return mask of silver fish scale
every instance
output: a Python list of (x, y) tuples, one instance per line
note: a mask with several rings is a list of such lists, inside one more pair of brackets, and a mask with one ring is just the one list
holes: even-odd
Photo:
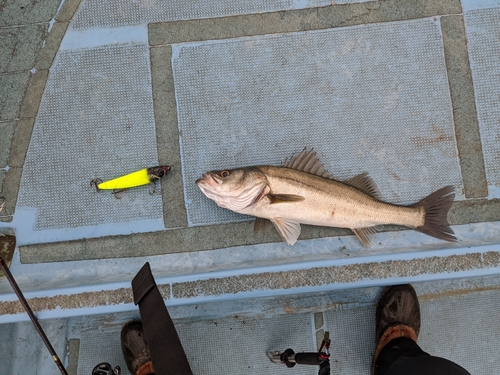
[(248, 218), (219, 208), (202, 194), (193, 182), (205, 171), (263, 164), (280, 165), (290, 155), (301, 151), (305, 146), (314, 148), (327, 170), (338, 179), (346, 179), (367, 170), (380, 189), (384, 200), (401, 204), (415, 202), (445, 185), (453, 185), (460, 198), (463, 186), (456, 148), (451, 104), (439, 22), (428, 19), (323, 30), (174, 45), (172, 60), (178, 110), (183, 174), (189, 222), (193, 226), (244, 220)]

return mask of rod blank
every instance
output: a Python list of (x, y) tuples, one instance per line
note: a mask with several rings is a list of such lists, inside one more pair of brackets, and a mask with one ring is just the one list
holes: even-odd
[(3, 258), (0, 256), (0, 264), (2, 268), (5, 275), (10, 283), (16, 294), (19, 300), (23, 306), (43, 341), (50, 353), (54, 361), (63, 375), (68, 375), (67, 372), (44, 332), (29, 305), (12, 275)]

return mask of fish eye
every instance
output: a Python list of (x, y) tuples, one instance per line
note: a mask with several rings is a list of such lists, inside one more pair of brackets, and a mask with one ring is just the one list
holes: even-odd
[(227, 170), (223, 170), (225, 171), (221, 171), (219, 174), (220, 176), (224, 178), (225, 177), (229, 176), (230, 174), (231, 173)]

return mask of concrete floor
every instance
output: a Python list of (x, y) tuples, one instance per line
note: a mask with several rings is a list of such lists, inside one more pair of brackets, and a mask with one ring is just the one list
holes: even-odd
[[(194, 374), (318, 374), (318, 366), (296, 366), (291, 369), (279, 364), (274, 364), (266, 357), (266, 352), (291, 348), (296, 352), (317, 350), (325, 331), (329, 331), (331, 340), (331, 374), (368, 374), (374, 349), (374, 323), (375, 303), (383, 288), (374, 287), (297, 295), (195, 304), (169, 308)], [(414, 284), (420, 299), (422, 322), (419, 344), (428, 353), (449, 359), (468, 369), (473, 374), (496, 374), (500, 359), (495, 347), (500, 327), (491, 321), (493, 311), (498, 311), (500, 300), (497, 276), (471, 279), (456, 279), (451, 282), (422, 282)], [(122, 367), (122, 374), (128, 374), (120, 348), (120, 329), (126, 321), (139, 318), (138, 311), (44, 320), (41, 323), (57, 353), (64, 358), (69, 374), (89, 374), (98, 363), (105, 362)], [(0, 334), (0, 350), (10, 356), (0, 364), (1, 374), (57, 374), (57, 369), (30, 322), (3, 324)], [(26, 357), (36, 358), (36, 361), (24, 361)]]
[[(250, 301), (266, 311), (278, 303), (308, 305), (287, 315), (315, 338), (314, 313), (324, 313), (325, 326), (332, 327), (348, 318), (326, 313), (324, 294), (337, 304), (346, 289), (353, 305), (362, 308), (358, 320), (370, 313), (382, 285), (403, 282), (422, 283), (421, 296), (455, 290), (486, 306), (495, 290), (500, 267), (500, 181), (498, 127), (500, 116), (498, 96), (500, 3), (495, 0), (467, 1), (398, 0), (325, 2), (216, 2), (206, 9), (203, 2), (139, 2), (80, 0), (59, 1), (3, 0), (0, 4), (0, 195), (6, 202), (0, 214), (0, 231), (16, 233), (17, 245), (10, 267), (37, 315), (45, 321), (74, 373), (84, 373), (82, 361), (94, 362), (83, 325), (99, 324), (104, 315), (115, 324), (109, 334), (116, 340), (117, 327), (135, 313), (129, 281), (148, 260), (166, 301), (175, 310), (187, 341), (194, 330), (210, 329), (212, 316), (190, 312), (195, 306), (205, 306), (230, 328), (232, 303), (255, 322), (254, 330), (267, 332), (281, 313), (275, 309), (262, 320)], [(292, 247), (282, 243), (274, 227), (254, 236), (252, 219), (220, 209), (202, 195), (193, 181), (207, 170), (259, 164), (277, 165), (304, 147), (314, 147), (327, 170), (340, 180), (367, 171), (376, 182), (385, 200), (401, 204), (414, 203), (445, 184), (455, 186), (456, 199), (448, 216), (459, 242), (446, 243), (400, 227), (387, 225), (370, 248), (363, 248), (349, 230), (304, 226), (298, 243)], [(107, 192), (95, 193), (88, 182), (94, 178), (109, 179), (144, 167), (166, 164), (174, 167), (152, 196), (147, 186), (126, 191), (119, 200)], [(27, 336), (26, 316), (6, 280), (0, 280), (0, 323), (9, 324), (8, 340)], [(37, 367), (26, 369), (19, 360), (32, 346), (15, 346), (14, 363), (4, 373), (51, 373), (51, 364), (41, 349)], [(372, 348), (364, 346), (370, 327), (366, 325), (358, 345), (364, 359), (359, 363), (350, 362), (346, 353), (338, 373), (365, 373)], [(441, 296), (436, 302), (445, 310), (459, 302), (458, 297)], [(287, 338), (275, 344), (300, 347), (292, 330)], [(272, 364), (263, 361), (254, 373), (266, 373)], [(493, 373), (471, 357), (479, 373)], [(205, 371), (200, 367), (199, 373), (222, 373), (218, 367)], [(66, 337), (74, 344), (64, 351)], [(491, 310), (480, 310), (485, 320)], [(256, 347), (256, 357), (267, 349)]]

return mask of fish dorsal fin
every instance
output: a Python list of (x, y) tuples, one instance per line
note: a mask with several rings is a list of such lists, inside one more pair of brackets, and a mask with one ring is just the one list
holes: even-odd
[(356, 235), (364, 247), (371, 247), (372, 245), (372, 239), (377, 232), (381, 229), (381, 226), (372, 226), (374, 227), (360, 228), (353, 229), (353, 231)]
[(277, 230), (281, 236), (287, 244), (292, 245), (296, 242), (301, 230), (300, 223), (293, 221), (288, 220), (284, 218), (277, 217), (270, 220), (274, 225)]
[(327, 178), (333, 178), (325, 169), (322, 164), (316, 156), (316, 152), (312, 149), (308, 152), (305, 147), (299, 155), (294, 155), (284, 163), (284, 167), (293, 169)]
[(362, 191), (379, 200), (381, 199), (381, 196), (377, 186), (373, 180), (368, 174), (369, 173), (365, 172), (343, 182), (347, 184), (357, 188)]

